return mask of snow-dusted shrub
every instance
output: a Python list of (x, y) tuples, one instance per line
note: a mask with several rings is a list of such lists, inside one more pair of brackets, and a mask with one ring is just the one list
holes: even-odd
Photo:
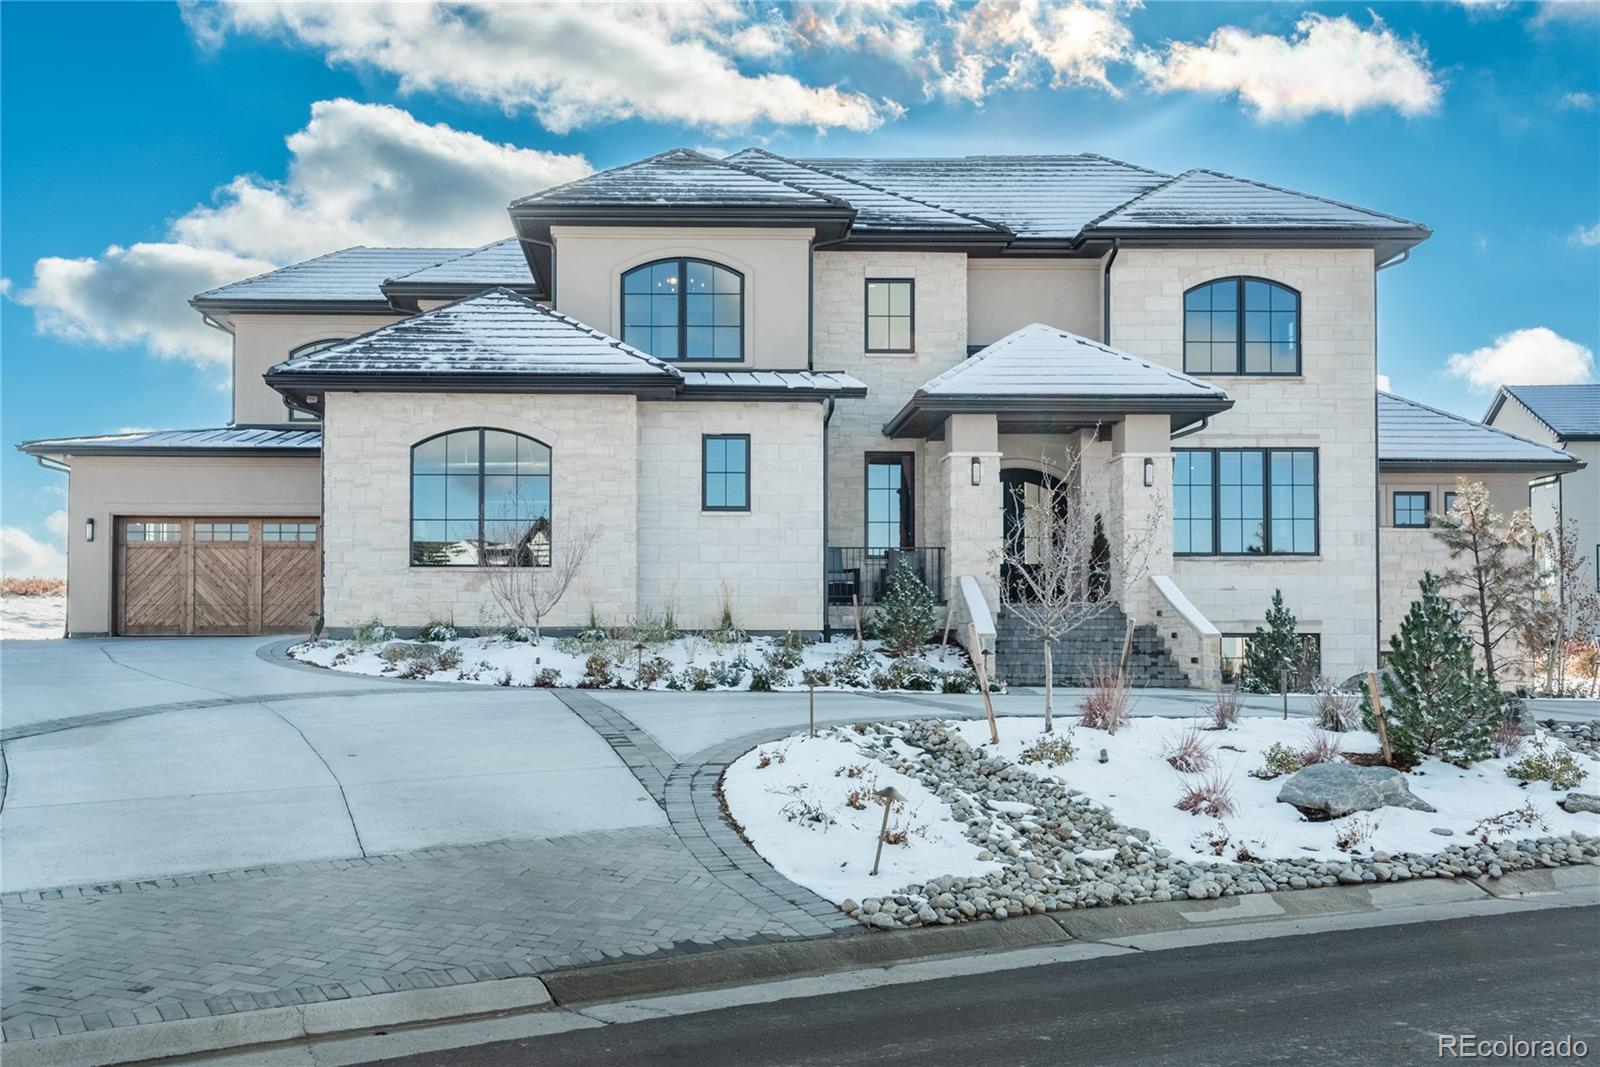
[(1042, 763), (1054, 766), (1070, 762), (1075, 758), (1076, 753), (1070, 729), (1063, 735), (1044, 735), (1031, 745), (1021, 751), (1017, 761), (1024, 764)]
[(1130, 709), (1130, 689), (1127, 677), (1117, 667), (1107, 663), (1099, 663), (1091, 671), (1088, 688), (1080, 703), (1080, 724), (1086, 728), (1101, 729), (1112, 735), (1128, 721)]
[(1349, 852), (1358, 851), (1366, 847), (1379, 827), (1379, 820), (1370, 814), (1362, 813), (1351, 816), (1337, 827), (1334, 844), (1339, 850)]
[(1197, 774), (1210, 769), (1213, 763), (1213, 755), (1210, 747), (1195, 729), (1189, 728), (1166, 746), (1165, 755), (1166, 761), (1178, 772), (1188, 774)]
[(750, 675), (749, 690), (755, 692), (768, 692), (785, 683), (787, 679), (788, 672), (780, 667), (768, 665), (753, 667)]
[(455, 641), (459, 635), (457, 628), (450, 622), (439, 620), (431, 620), (420, 629), (416, 639), (421, 642), (436, 643)]
[(1319, 729), (1332, 732), (1344, 732), (1355, 728), (1359, 721), (1359, 710), (1360, 700), (1357, 694), (1340, 690), (1332, 680), (1324, 677), (1317, 680), (1314, 687), (1314, 718)]
[(1545, 833), (1549, 828), (1543, 812), (1530, 801), (1520, 807), (1478, 820), (1467, 831), (1468, 836), (1476, 838), (1482, 844), (1488, 844), (1495, 838), (1503, 839), (1513, 835), (1526, 836), (1526, 829), (1536, 829)]
[(799, 667), (803, 660), (804, 640), (798, 632), (791, 630), (775, 641), (764, 655), (768, 666), (784, 670)]
[(1242, 705), (1242, 699), (1236, 690), (1225, 690), (1218, 691), (1207, 706), (1205, 713), (1210, 722), (1210, 728), (1216, 730), (1225, 730), (1239, 722)]
[(577, 657), (583, 657), (608, 651), (612, 643), (611, 639), (604, 629), (591, 626), (572, 636), (558, 638), (555, 642), (556, 650), (566, 655)]
[(751, 667), (742, 652), (731, 661), (721, 660), (713, 660), (709, 667), (713, 682), (716, 686), (724, 688), (738, 688), (743, 681), (744, 672)]
[(1203, 779), (1191, 780), (1185, 784), (1176, 807), (1195, 815), (1206, 815), (1218, 818), (1224, 818), (1234, 816), (1236, 809), (1231, 790), (1231, 780), (1224, 779), (1218, 774), (1214, 773)]
[(1266, 628), (1257, 627), (1246, 648), (1246, 656), (1243, 668), (1243, 687), (1250, 693), (1275, 693), (1279, 691), (1283, 671), (1289, 671), (1291, 688), (1303, 662), (1305, 645), (1297, 630), (1297, 619), (1285, 606), (1281, 590), (1275, 590), (1270, 607), (1266, 614)]
[(665, 644), (674, 640), (680, 636), (670, 609), (662, 614), (648, 614), (640, 616), (630, 629), (629, 636), (633, 643), (642, 643), (648, 646)]
[(393, 630), (386, 626), (377, 618), (373, 617), (357, 623), (352, 632), (352, 639), (358, 647), (365, 647), (382, 642), (392, 640), (395, 635)]
[(499, 676), (495, 679), (495, 684), (500, 687), (512, 687), (514, 681), (512, 671), (508, 668), (501, 672)]
[[(881, 689), (893, 689), (923, 692), (931, 692), (937, 689), (938, 671), (922, 660), (911, 657), (903, 657), (892, 662), (887, 671), (873, 677), (874, 685)], [(880, 685), (880, 678), (886, 683)]]
[(977, 692), (979, 687), (976, 672), (969, 668), (958, 668), (950, 671), (943, 672), (940, 678), (940, 684), (941, 692), (948, 694), (967, 694)]
[(676, 679), (676, 686), (669, 682), (669, 688), (675, 688), (692, 691), (707, 691), (715, 688), (716, 683), (710, 672), (704, 667), (696, 665), (690, 665), (683, 670)]
[(671, 677), (673, 666), (671, 662), (660, 654), (640, 661), (636, 672), (635, 685), (639, 688), (646, 689), (651, 688)]
[(1523, 745), (1525, 737), (1520, 725), (1515, 719), (1508, 717), (1497, 730), (1494, 741), (1494, 752), (1497, 757), (1504, 758), (1517, 755)]
[(615, 678), (612, 671), (610, 659), (603, 652), (595, 652), (588, 657), (585, 663), (585, 673), (578, 683), (578, 688), (607, 688), (615, 684)]
[(460, 647), (452, 645), (439, 650), (437, 657), (437, 665), (439, 670), (455, 670), (460, 666), (463, 657)]
[(1541, 737), (1528, 744), (1528, 752), (1517, 762), (1506, 767), (1508, 776), (1524, 782), (1537, 781), (1547, 781), (1552, 790), (1568, 790), (1576, 788), (1587, 777), (1587, 773), (1565, 746), (1559, 744), (1552, 746)]
[(501, 635), (504, 640), (511, 643), (535, 643), (537, 636), (535, 630), (528, 626), (512, 626), (504, 629)]
[(934, 595), (912, 568), (905, 557), (900, 557), (890, 573), (885, 594), (877, 604), (872, 617), (874, 630), (895, 653), (906, 654), (920, 648), (931, 638), (937, 628), (937, 613)]
[(544, 667), (535, 674), (532, 680), (532, 685), (541, 688), (552, 688), (560, 686), (560, 671), (552, 667)]
[(825, 687), (831, 684), (832, 680), (831, 672), (825, 667), (815, 667), (803, 670), (801, 676), (801, 684), (812, 687)]
[(384, 646), (378, 653), (378, 657), (391, 668), (398, 668), (403, 662), (419, 659), (425, 659), (431, 662), (434, 654), (432, 649), (425, 645), (406, 642), (392, 641)]
[(1251, 776), (1265, 780), (1298, 772), (1304, 765), (1302, 754), (1279, 742), (1275, 742), (1264, 752), (1264, 762), (1262, 767), (1250, 772)]
[(1341, 746), (1337, 736), (1324, 730), (1319, 729), (1312, 732), (1309, 745), (1299, 754), (1302, 767), (1317, 764), (1339, 762), (1342, 758)]
[(428, 678), (438, 666), (437, 661), (431, 656), (414, 656), (409, 659), (399, 673), (399, 678), (417, 680)]
[(870, 684), (870, 674), (876, 667), (876, 657), (864, 649), (852, 649), (839, 657), (828, 666), (836, 684), (844, 687), (865, 688)]

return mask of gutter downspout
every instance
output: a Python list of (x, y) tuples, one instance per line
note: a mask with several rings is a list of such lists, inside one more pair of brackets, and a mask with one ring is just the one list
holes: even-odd
[(556, 258), (557, 254), (554, 240), (546, 241), (524, 237), (518, 234), (518, 240), (549, 249), (550, 276), (546, 281), (546, 294), (551, 310), (557, 310), (556, 296), (557, 288), (556, 277), (557, 273)]
[(1177, 440), (1190, 435), (1204, 431), (1209, 426), (1209, 416), (1204, 416), (1199, 422), (1169, 435), (1169, 440)]
[(1102, 342), (1110, 348), (1111, 334), (1111, 322), (1110, 318), (1111, 306), (1110, 280), (1111, 270), (1120, 250), (1120, 238), (1113, 238), (1112, 246), (1105, 263), (1102, 276), (1103, 312), (1103, 332)]
[(822, 429), (822, 512), (821, 525), (823, 556), (822, 566), (823, 572), (822, 634), (824, 642), (832, 639), (829, 616), (828, 576), (827, 561), (828, 547), (826, 543), (829, 517), (829, 425), (835, 409), (835, 399), (829, 396), (824, 402), (824, 415)]

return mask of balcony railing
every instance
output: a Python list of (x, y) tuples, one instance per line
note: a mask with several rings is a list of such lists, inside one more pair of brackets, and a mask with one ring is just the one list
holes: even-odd
[(944, 549), (940, 547), (924, 547), (897, 549), (869, 549), (862, 547), (828, 547), (826, 551), (826, 576), (829, 605), (849, 606), (856, 597), (863, 606), (876, 603), (886, 592), (889, 575), (903, 559), (933, 593), (937, 601), (944, 602)]

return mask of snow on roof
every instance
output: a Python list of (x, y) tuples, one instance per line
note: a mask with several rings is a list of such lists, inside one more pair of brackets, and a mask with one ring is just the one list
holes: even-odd
[(682, 372), (684, 393), (730, 391), (769, 392), (783, 390), (799, 393), (822, 393), (865, 396), (867, 387), (856, 378), (842, 372), (796, 370), (750, 370), (728, 371), (686, 370)]
[(293, 451), (316, 452), (321, 446), (321, 429), (278, 429), (267, 427), (220, 427), (182, 430), (162, 430), (102, 435), (93, 435), (23, 442), (18, 448), (30, 454), (86, 454), (128, 452), (206, 452)]
[(432, 284), (447, 286), (475, 285), (485, 287), (534, 285), (535, 281), (518, 239), (511, 237), (485, 245), (459, 256), (425, 266), (420, 269), (390, 277), (388, 281), (409, 285)]
[(269, 370), (268, 375), (474, 374), (539, 375), (658, 376), (668, 383), (678, 380), (678, 370), (599, 331), (504, 288), (495, 288), (442, 306), (313, 353), (292, 357)]
[(1005, 234), (1004, 228), (985, 220), (952, 211), (830, 172), (812, 165), (800, 163), (757, 148), (749, 148), (729, 157), (727, 161), (772, 178), (786, 181), (848, 202), (858, 212), (852, 228), (856, 230), (911, 231), (948, 230)]
[(1447, 466), (1451, 463), (1569, 466), (1578, 462), (1567, 453), (1490, 426), (1389, 393), (1379, 392), (1377, 405), (1379, 458), (1382, 463), (1420, 462)]
[(917, 392), (931, 397), (968, 396), (1209, 398), (1227, 400), (1227, 393), (1219, 387), (1054, 327), (1035, 322), (1010, 334), (923, 385)]
[(197, 304), (227, 305), (236, 303), (321, 301), (387, 303), (381, 288), (384, 280), (460, 256), (473, 250), (457, 248), (375, 248), (360, 246), (334, 252), (201, 293), (192, 299)]
[(1291, 229), (1421, 229), (1416, 222), (1346, 204), (1208, 170), (1192, 170), (1150, 190), (1092, 222), (1088, 230), (1114, 230), (1190, 228)]
[(939, 159), (888, 159), (831, 157), (797, 160), (856, 181), (867, 182), (897, 194), (1004, 225), (1021, 238), (1075, 239), (1088, 223), (1170, 179), (1168, 175), (1092, 154), (1050, 156), (973, 156)]
[(842, 201), (693, 151), (679, 148), (514, 200), (512, 207), (533, 206), (641, 205), (662, 204), (770, 207), (844, 208)]
[[(1566, 385), (1523, 385), (1503, 387), (1504, 392), (1514, 397), (1562, 440), (1579, 440), (1600, 438), (1600, 384), (1570, 384)], [(1486, 419), (1492, 419), (1502, 402), (1498, 396)]]

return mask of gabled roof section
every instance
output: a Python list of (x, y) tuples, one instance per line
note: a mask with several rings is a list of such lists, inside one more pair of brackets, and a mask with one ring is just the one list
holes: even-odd
[(1171, 413), (1174, 430), (1230, 408), (1233, 402), (1222, 388), (1057, 328), (1035, 323), (1015, 331), (923, 385), (883, 431), (887, 436), (925, 436), (938, 428), (949, 414), (991, 411), (1012, 422), (1053, 420), (1061, 425), (1114, 421), (1130, 413)]
[(1562, 441), (1600, 440), (1600, 384), (1570, 384), (1566, 385), (1523, 385), (1502, 387), (1484, 418), (1485, 423), (1492, 421), (1501, 409), (1507, 396), (1513, 397)]
[(319, 351), (291, 358), (271, 368), (264, 377), (271, 386), (350, 387), (362, 383), (433, 390), (459, 389), (468, 384), (491, 386), (498, 382), (518, 391), (628, 391), (641, 386), (663, 386), (671, 390), (681, 377), (674, 367), (508, 289), (496, 288), (442, 306)]
[(321, 447), (321, 429), (254, 427), (220, 427), (200, 429), (149, 431), (28, 441), (16, 446), (25, 453), (37, 456), (117, 455), (315, 455)]
[(1168, 180), (1170, 176), (1095, 154), (1018, 156), (971, 156), (954, 158), (890, 159), (832, 157), (796, 160), (851, 180), (868, 183), (896, 194), (1003, 225), (1022, 239), (1074, 241), (1088, 223)]
[(1095, 220), (1086, 229), (1090, 232), (1134, 232), (1154, 230), (1277, 230), (1406, 231), (1426, 234), (1426, 228), (1410, 220), (1209, 170), (1191, 170), (1155, 187)]
[(358, 246), (331, 253), (198, 294), (189, 303), (201, 311), (286, 311), (311, 306), (324, 311), (392, 311), (381, 287), (385, 280), (460, 256), (472, 250), (457, 248), (377, 248)]
[(843, 201), (682, 147), (636, 162), (604, 171), (512, 201), (512, 209), (576, 206), (586, 207), (659, 205), (821, 209), (849, 208)]
[(385, 295), (432, 296), (463, 296), (489, 288), (502, 287), (529, 295), (538, 295), (539, 287), (517, 237), (511, 237), (479, 247), (464, 254), (389, 278), (382, 285)]
[(1460, 416), (1385, 392), (1379, 392), (1377, 406), (1379, 463), (1384, 470), (1466, 470), (1526, 469), (1532, 474), (1576, 469), (1584, 465), (1569, 453)]
[(857, 211), (851, 232), (878, 231), (894, 233), (929, 232), (993, 235), (1002, 240), (1010, 236), (1010, 231), (996, 223), (920, 201), (908, 196), (827, 171), (817, 166), (788, 159), (758, 148), (750, 148), (728, 157), (727, 161), (768, 177), (811, 189), (848, 203)]

